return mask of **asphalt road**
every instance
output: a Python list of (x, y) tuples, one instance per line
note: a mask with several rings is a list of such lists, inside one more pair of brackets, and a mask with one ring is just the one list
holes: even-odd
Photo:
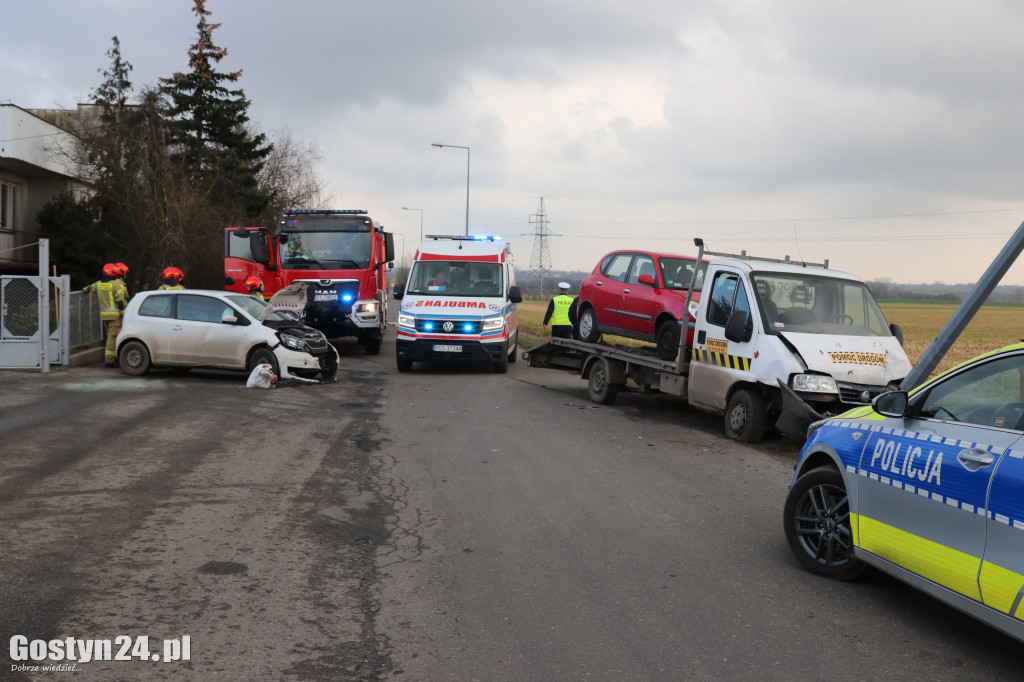
[(244, 388), (244, 376), (218, 372), (154, 373), (138, 379), (93, 366), (42, 374), (0, 372), (0, 626), (6, 653), (0, 679), (51, 679), (60, 673), (16, 669), (9, 647), (13, 635), (45, 640), (149, 637), (148, 652), (164, 654), (163, 641), (189, 637), (190, 661), (78, 661), (73, 679), (345, 680), (1018, 679), (1024, 666), (1024, 646), (876, 572), (847, 585), (804, 573), (786, 547), (779, 518), (797, 448), (781, 438), (751, 448), (724, 439), (719, 421), (655, 394), (623, 394), (613, 407), (589, 404), (584, 382), (568, 374), (513, 365), (506, 376), (475, 368), (417, 366), (412, 374), (396, 374), (391, 340), (377, 357), (345, 345), (339, 383), (264, 390)]

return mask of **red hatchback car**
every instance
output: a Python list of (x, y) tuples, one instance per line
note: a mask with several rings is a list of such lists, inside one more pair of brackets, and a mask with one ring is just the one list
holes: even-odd
[[(693, 279), (697, 259), (692, 257), (639, 251), (616, 251), (606, 255), (581, 284), (578, 300), (578, 322), (580, 339), (587, 342), (596, 342), (602, 333), (614, 334), (656, 343), (659, 357), (668, 360), (674, 359), (678, 351), (680, 329), (687, 293)], [(689, 320), (695, 319), (692, 313), (699, 298), (708, 261), (704, 261), (697, 270)], [(686, 344), (692, 345), (692, 330)]]

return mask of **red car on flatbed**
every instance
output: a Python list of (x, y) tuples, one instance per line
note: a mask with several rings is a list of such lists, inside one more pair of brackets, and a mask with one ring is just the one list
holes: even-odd
[[(577, 305), (579, 336), (585, 342), (595, 343), (603, 332), (655, 343), (660, 357), (667, 360), (675, 358), (679, 348), (680, 323), (683, 319), (687, 291), (694, 280), (694, 270), (699, 261), (692, 257), (654, 252), (629, 250), (612, 252), (603, 257), (593, 271), (581, 284)], [(706, 259), (697, 266), (689, 320), (694, 320), (693, 313), (697, 307), (707, 265)], [(692, 330), (686, 342), (687, 347), (692, 346)]]

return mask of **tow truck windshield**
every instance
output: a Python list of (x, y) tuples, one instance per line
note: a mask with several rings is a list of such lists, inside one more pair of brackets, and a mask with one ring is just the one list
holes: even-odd
[(818, 276), (783, 273), (760, 272), (752, 274), (756, 295), (766, 315), (769, 327), (777, 331), (855, 336), (892, 336), (883, 314), (869, 289), (863, 282)]
[(408, 293), (413, 294), (444, 296), (503, 296), (502, 264), (493, 262), (441, 261), (417, 261), (414, 265), (409, 277)]

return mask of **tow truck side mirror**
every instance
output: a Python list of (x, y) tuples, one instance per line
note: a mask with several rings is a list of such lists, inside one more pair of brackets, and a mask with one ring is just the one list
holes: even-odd
[(730, 315), (725, 327), (725, 335), (728, 340), (733, 342), (740, 343), (748, 342), (752, 338), (753, 328), (752, 319), (745, 310), (737, 310)]
[(511, 286), (509, 289), (509, 301), (513, 303), (518, 303), (522, 302), (522, 295), (521, 290), (519, 286)]
[(889, 326), (890, 331), (899, 343), (901, 347), (904, 345), (904, 338), (903, 331), (900, 325), (892, 322)]

